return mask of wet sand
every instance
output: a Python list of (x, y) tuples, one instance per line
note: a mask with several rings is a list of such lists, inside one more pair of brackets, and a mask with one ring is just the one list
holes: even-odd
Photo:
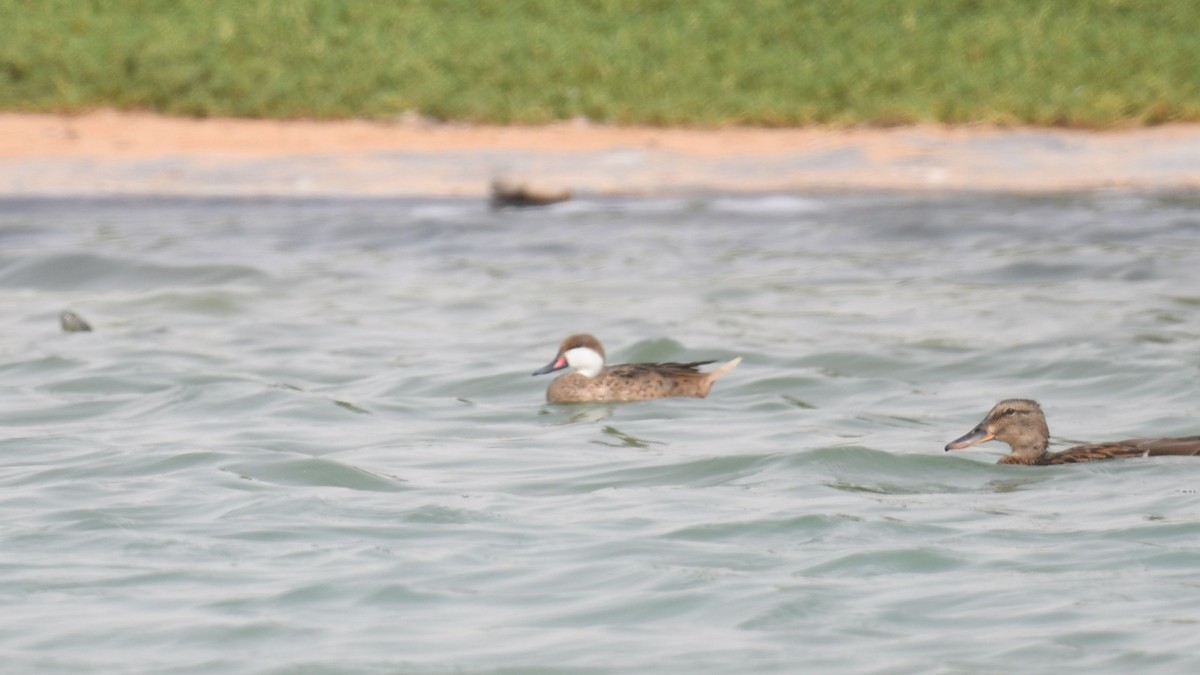
[(172, 118), (150, 114), (101, 111), (79, 116), (0, 113), (0, 196), (186, 195), (249, 196), (485, 196), (490, 180), (499, 177), (544, 189), (568, 188), (579, 194), (675, 194), (699, 191), (754, 192), (824, 190), (977, 190), (1031, 192), (1114, 187), (1153, 190), (1200, 187), (1200, 125), (1177, 125), (1102, 132), (1024, 128), (914, 126), (885, 129), (670, 129), (615, 127), (577, 122), (538, 127), (508, 127), (437, 124), (418, 119), (326, 122)]

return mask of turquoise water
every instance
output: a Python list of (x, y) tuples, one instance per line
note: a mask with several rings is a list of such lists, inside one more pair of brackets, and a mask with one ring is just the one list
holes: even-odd
[[(0, 598), (0, 654), (11, 673), (796, 673), (1196, 672), (1200, 604), (1200, 459), (1162, 458), (1047, 468), (995, 466), (1001, 446), (942, 452), (1003, 396), (1039, 398), (1057, 444), (1200, 432), (1200, 198), (1100, 192), (1051, 196), (826, 195), (582, 200), (542, 210), (492, 212), (473, 200), (5, 200), (0, 203), (0, 390)], [(617, 405), (547, 406), (548, 377), (529, 377), (572, 331), (592, 331), (615, 361), (746, 358), (708, 397)], [(69, 307), (92, 322), (95, 333), (61, 334), (56, 315)]]

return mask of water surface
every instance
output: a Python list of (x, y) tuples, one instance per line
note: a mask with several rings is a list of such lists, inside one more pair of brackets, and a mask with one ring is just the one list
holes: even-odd
[[(0, 410), (0, 592), (6, 601), (0, 636), (7, 672), (392, 673), (1192, 672), (1200, 668), (1195, 642), (1200, 602), (1200, 461), (1172, 458), (1041, 468), (996, 466), (996, 444), (953, 455), (941, 451), (1001, 397), (1037, 397), (1047, 411), (1055, 443), (1200, 433), (1200, 199), (1188, 194), (1093, 193), (1046, 196), (845, 194), (582, 200), (542, 210), (493, 212), (470, 200), (5, 199), (0, 206)], [(532, 378), (568, 332), (594, 332), (615, 361), (746, 358), (706, 399), (553, 407), (542, 400), (548, 378)], [(93, 334), (61, 334), (57, 314), (70, 307), (92, 322)]]

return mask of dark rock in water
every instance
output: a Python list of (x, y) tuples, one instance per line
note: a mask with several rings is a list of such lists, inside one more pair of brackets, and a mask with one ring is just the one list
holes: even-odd
[(542, 206), (569, 200), (572, 196), (570, 190), (545, 190), (534, 188), (524, 184), (514, 183), (502, 180), (494, 180), (491, 185), (491, 208)]
[(73, 312), (68, 310), (61, 313), (60, 320), (63, 331), (68, 332), (92, 332), (92, 327), (83, 318)]

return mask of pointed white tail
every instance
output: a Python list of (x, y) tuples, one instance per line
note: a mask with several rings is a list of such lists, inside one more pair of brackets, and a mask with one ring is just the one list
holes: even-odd
[(737, 366), (742, 361), (742, 357), (739, 356), (708, 373), (708, 382), (710, 383), (714, 382)]

